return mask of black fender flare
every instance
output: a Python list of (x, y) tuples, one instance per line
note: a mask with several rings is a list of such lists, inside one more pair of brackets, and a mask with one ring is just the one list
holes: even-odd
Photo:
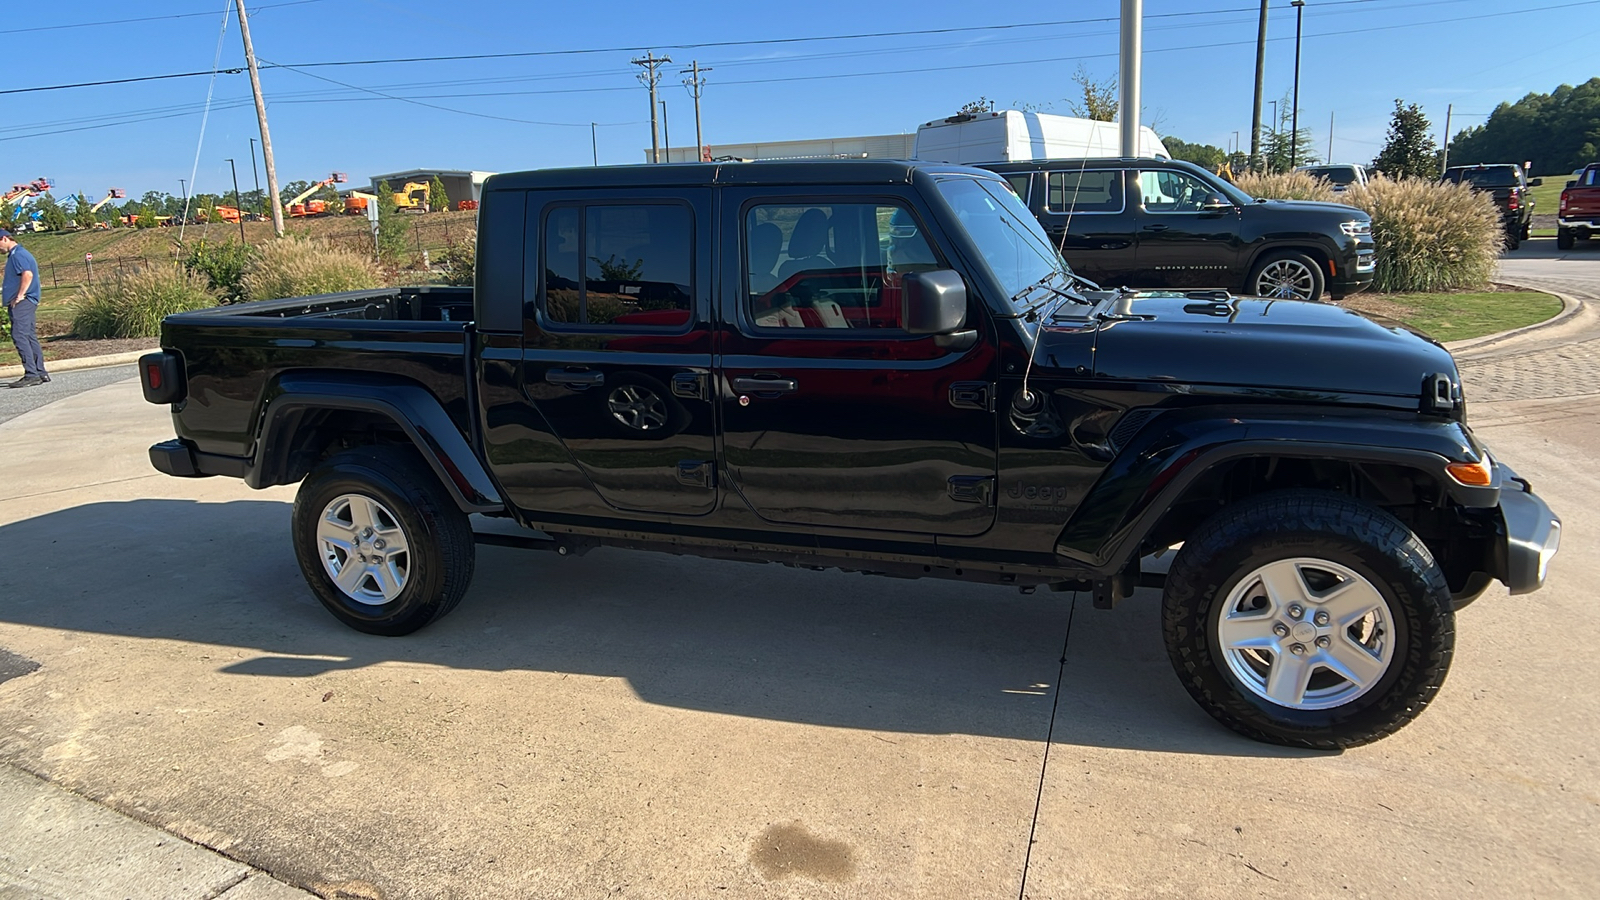
[(422, 386), (407, 380), (292, 372), (281, 375), (266, 391), (254, 458), (245, 480), (253, 489), (283, 482), (277, 479), (299, 424), (299, 413), (312, 410), (336, 410), (373, 413), (388, 418), (404, 432), (465, 513), (503, 511), (506, 505), (495, 483), (439, 400)]
[(1445, 487), (1451, 501), (1469, 508), (1493, 508), (1500, 502), (1499, 466), (1489, 487), (1475, 487), (1458, 484), (1445, 470), (1449, 462), (1482, 460), (1485, 452), (1460, 424), (1446, 420), (1421, 421), (1377, 414), (1361, 417), (1299, 414), (1255, 415), (1241, 409), (1234, 416), (1219, 417), (1214, 409), (1199, 418), (1176, 413), (1166, 427), (1149, 427), (1124, 449), (1101, 474), (1058, 537), (1055, 550), (1060, 556), (1098, 572), (1117, 572), (1127, 565), (1144, 537), (1195, 481), (1220, 464), (1251, 457), (1286, 457), (1391, 464), (1423, 471)]

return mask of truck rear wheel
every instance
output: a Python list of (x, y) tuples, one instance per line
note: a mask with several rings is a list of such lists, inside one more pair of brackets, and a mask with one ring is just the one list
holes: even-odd
[(1169, 656), (1184, 686), (1207, 712), (1235, 731), (1260, 741), (1329, 751), (1364, 744), (1391, 734), (1417, 716), (1442, 686), (1453, 651), (1453, 604), (1443, 573), (1421, 541), (1395, 517), (1335, 493), (1288, 491), (1263, 495), (1221, 511), (1201, 526), (1173, 562), (1163, 603), (1164, 634)]
[(337, 619), (360, 632), (391, 636), (409, 634), (448, 614), (461, 600), (473, 576), (475, 546), (468, 518), (455, 504), (432, 470), (409, 448), (376, 445), (338, 453), (316, 468), (303, 482), (295, 499), (292, 531), (297, 560), (315, 596)]
[(1565, 250), (1573, 249), (1575, 245), (1575, 236), (1573, 231), (1565, 228), (1558, 228), (1557, 238), (1556, 239), (1558, 249)]

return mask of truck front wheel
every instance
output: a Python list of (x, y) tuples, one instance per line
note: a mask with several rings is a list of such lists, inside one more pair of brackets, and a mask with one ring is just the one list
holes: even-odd
[(1308, 255), (1294, 251), (1278, 251), (1267, 255), (1253, 268), (1245, 292), (1257, 296), (1278, 299), (1293, 299), (1311, 301), (1323, 300), (1325, 281), (1320, 265)]
[(1164, 635), (1169, 655), (1184, 686), (1206, 711), (1233, 730), (1260, 741), (1331, 751), (1384, 738), (1416, 717), (1438, 692), (1448, 670), (1454, 639), (1453, 604), (1443, 573), (1423, 543), (1404, 524), (1387, 513), (1336, 494), (1308, 491), (1269, 493), (1225, 509), (1201, 526), (1180, 551), (1167, 578), (1163, 609)]
[(474, 542), (468, 519), (453, 502), (432, 470), (408, 447), (378, 446), (352, 449), (330, 457), (304, 480), (295, 499), (292, 531), (297, 560), (315, 596), (336, 618), (360, 632), (391, 636), (409, 634), (446, 615), (458, 604), (470, 583), (474, 566)]

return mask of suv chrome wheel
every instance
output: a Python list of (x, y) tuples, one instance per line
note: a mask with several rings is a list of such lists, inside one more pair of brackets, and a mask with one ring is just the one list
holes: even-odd
[(358, 494), (341, 494), (325, 505), (317, 527), (317, 542), (324, 569), (337, 587), (349, 598), (365, 605), (383, 605), (396, 599), (405, 588), (410, 572), (409, 543), (397, 517), (382, 504), (372, 498)]
[(1247, 574), (1221, 604), (1215, 626), (1216, 640), (1230, 672), (1255, 696), (1292, 710), (1320, 710), (1342, 706), (1370, 691), (1381, 679), (1393, 661), (1395, 637), (1393, 617), (1386, 599), (1373, 584), (1350, 568), (1325, 559), (1294, 558), (1269, 563)]
[(640, 431), (650, 431), (662, 429), (668, 421), (668, 411), (665, 401), (648, 387), (636, 384), (628, 384), (616, 388), (607, 397), (608, 410), (617, 421), (628, 428)]
[(1285, 258), (1273, 260), (1260, 270), (1252, 287), (1252, 293), (1263, 297), (1306, 300), (1312, 299), (1318, 294), (1316, 273), (1303, 262), (1297, 259)]

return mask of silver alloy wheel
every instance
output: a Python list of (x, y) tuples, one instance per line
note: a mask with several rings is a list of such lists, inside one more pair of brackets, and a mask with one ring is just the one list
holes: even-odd
[(1272, 298), (1310, 300), (1315, 289), (1315, 273), (1304, 263), (1295, 259), (1278, 259), (1267, 264), (1258, 274), (1252, 292), (1259, 296)]
[(330, 501), (322, 512), (317, 529), (317, 543), (326, 573), (343, 593), (358, 603), (376, 606), (393, 602), (405, 588), (410, 571), (408, 539), (396, 516), (374, 498), (358, 494), (343, 494)]
[(608, 395), (607, 404), (611, 415), (624, 426), (641, 431), (650, 431), (664, 427), (668, 418), (666, 404), (655, 392), (646, 387), (635, 384), (628, 384), (616, 388)]
[(1230, 672), (1253, 695), (1283, 707), (1299, 710), (1321, 710), (1345, 705), (1369, 691), (1381, 680), (1393, 661), (1396, 640), (1392, 610), (1382, 593), (1367, 578), (1336, 562), (1313, 558), (1293, 558), (1268, 563), (1242, 578), (1221, 604), (1213, 626), (1214, 637)]

